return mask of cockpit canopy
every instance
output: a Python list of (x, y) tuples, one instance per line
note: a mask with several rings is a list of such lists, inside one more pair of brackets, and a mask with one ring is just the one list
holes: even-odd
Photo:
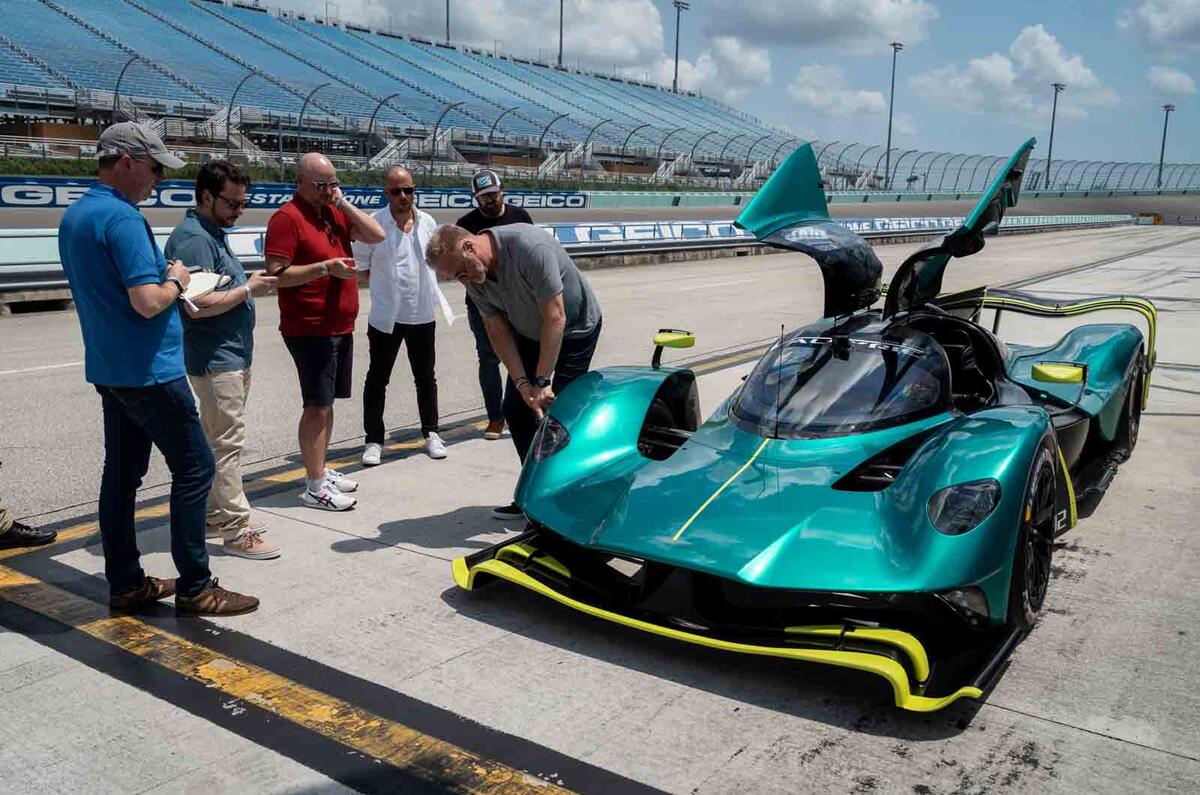
[(787, 439), (827, 437), (856, 434), (911, 422), (951, 410), (950, 367), (944, 350), (929, 335), (895, 324), (880, 330), (839, 331), (837, 326), (822, 332), (804, 328), (781, 339), (758, 363), (729, 408), (730, 418), (742, 429), (763, 437)]

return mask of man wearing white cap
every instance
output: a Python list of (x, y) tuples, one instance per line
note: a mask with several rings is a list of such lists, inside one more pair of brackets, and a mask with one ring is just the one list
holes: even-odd
[[(480, 310), (468, 294), (466, 298), (469, 325), (475, 340), (479, 365), (478, 378), (484, 399), (488, 422), (484, 435), (485, 439), (494, 440), (500, 438), (505, 426), (503, 410), (503, 382), (500, 375), (500, 359), (491, 346)], [(474, 235), (495, 227), (519, 223), (532, 224), (532, 219), (526, 209), (506, 204), (499, 174), (489, 169), (481, 169), (473, 175), (471, 184), (477, 208), (458, 219), (456, 224)]]
[[(188, 267), (178, 261), (167, 263), (136, 204), (150, 197), (166, 168), (179, 168), (185, 163), (171, 153), (153, 130), (128, 121), (106, 128), (97, 144), (98, 182), (65, 213), (59, 227), (59, 256), (70, 285), (85, 344), (85, 376), (102, 397), (105, 455), (98, 510), (111, 610), (136, 611), (174, 594), (177, 612), (196, 615), (235, 615), (256, 610), (260, 600), (221, 589), (209, 571), (205, 539), (206, 501), (214, 476), (214, 462), (186, 376), (183, 353), (183, 331), (177, 303), (190, 282)], [(135, 527), (135, 495), (147, 471), (152, 445), (160, 450), (172, 475), (170, 506), (171, 553), (179, 579), (147, 577), (141, 566)]]

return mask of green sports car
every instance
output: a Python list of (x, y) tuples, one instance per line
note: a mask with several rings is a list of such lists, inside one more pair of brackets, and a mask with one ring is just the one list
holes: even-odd
[[(781, 336), (719, 408), (701, 424), (695, 373), (659, 365), (663, 347), (686, 347), (695, 339), (686, 332), (662, 331), (651, 366), (610, 367), (588, 373), (559, 395), (535, 437), (515, 494), (529, 524), (518, 537), (453, 562), (454, 579), (465, 590), (495, 579), (507, 580), (582, 612), (640, 630), (722, 650), (835, 665), (883, 676), (902, 709), (931, 712), (964, 697), (979, 698), (994, 681), (1015, 644), (1032, 628), (1046, 597), (1054, 538), (1086, 515), (1134, 447), (1154, 359), (1155, 308), (1145, 299), (1118, 296), (1063, 304), (1022, 293), (984, 288), (942, 295), (942, 275), (949, 260), (978, 252), (1018, 196), (1033, 139), (1020, 146), (961, 227), (909, 256), (892, 279), (880, 310), (882, 265), (866, 241), (830, 220), (811, 147), (792, 153), (737, 220), (765, 244), (804, 252), (818, 262), (825, 284), (824, 318)], [(1076, 326), (1051, 347), (1008, 345), (995, 336), (1003, 312), (1065, 317), (1110, 309), (1137, 312), (1147, 327), (1111, 323)]]

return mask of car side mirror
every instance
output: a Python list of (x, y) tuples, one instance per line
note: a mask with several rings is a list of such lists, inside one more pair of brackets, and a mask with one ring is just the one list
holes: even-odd
[(1082, 364), (1043, 362), (1034, 365), (1032, 369), (1032, 378), (1036, 381), (1045, 383), (1068, 384), (1082, 384), (1086, 379), (1087, 366)]
[(653, 338), (655, 348), (651, 364), (654, 369), (659, 369), (661, 362), (661, 356), (664, 348), (689, 348), (695, 346), (695, 334), (689, 331), (676, 329), (660, 329)]

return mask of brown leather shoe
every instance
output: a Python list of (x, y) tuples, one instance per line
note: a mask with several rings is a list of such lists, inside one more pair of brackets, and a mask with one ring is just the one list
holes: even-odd
[(175, 597), (176, 610), (180, 613), (195, 615), (232, 616), (253, 612), (259, 607), (259, 600), (255, 597), (235, 593), (220, 587), (215, 577), (206, 587), (197, 594), (190, 597), (179, 594)]
[(111, 595), (109, 601), (110, 610), (128, 612), (139, 610), (159, 600), (175, 594), (176, 579), (159, 579), (154, 577), (146, 576), (140, 587), (121, 594)]
[(502, 419), (488, 422), (483, 435), (484, 439), (489, 440), (496, 440), (500, 439), (505, 428), (505, 421)]

